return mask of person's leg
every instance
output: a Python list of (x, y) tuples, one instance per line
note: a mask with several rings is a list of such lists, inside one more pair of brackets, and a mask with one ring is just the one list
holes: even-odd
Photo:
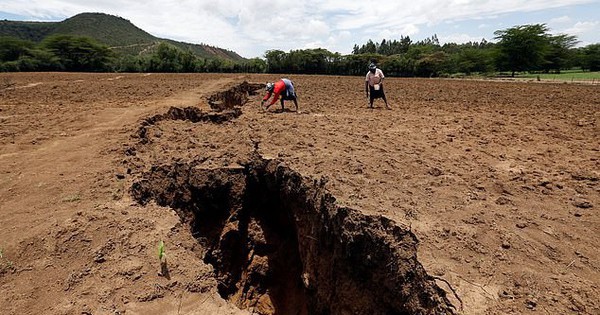
[(295, 111), (298, 112), (298, 108), (297, 97), (295, 96), (294, 95), (293, 100), (295, 107)]
[(390, 110), (391, 108), (388, 104), (388, 103), (385, 96), (383, 96), (383, 99), (385, 103), (386, 109)]
[(369, 94), (369, 108), (372, 109), (373, 109), (373, 104), (375, 97), (375, 91), (373, 87), (371, 86), (369, 86), (370, 93)]
[(280, 100), (282, 112), (284, 111), (284, 97), (282, 96)]
[(388, 104), (383, 88), (383, 86), (380, 87), (381, 91), (379, 92), (381, 92), (381, 96), (384, 101), (387, 110), (391, 109), (391, 108)]
[(389, 106), (386, 98), (384, 94), (382, 97), (385, 103), (386, 109), (391, 110), (391, 107)]
[(295, 95), (295, 89), (294, 85), (292, 81), (288, 79), (283, 79), (284, 82), (286, 86), (286, 91), (288, 92), (288, 96), (292, 96)]

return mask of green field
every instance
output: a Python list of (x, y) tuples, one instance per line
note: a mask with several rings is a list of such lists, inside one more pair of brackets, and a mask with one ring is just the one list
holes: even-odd
[(551, 81), (585, 81), (600, 82), (600, 72), (593, 72), (577, 70), (564, 70), (560, 74), (544, 73), (537, 74), (535, 73), (529, 73), (516, 75), (515, 78), (531, 79), (535, 79), (539, 76), (540, 80)]

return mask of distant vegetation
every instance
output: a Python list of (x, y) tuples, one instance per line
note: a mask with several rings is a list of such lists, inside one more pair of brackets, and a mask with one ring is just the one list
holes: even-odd
[(197, 56), (203, 58), (220, 58), (235, 61), (244, 59), (236, 53), (216, 47), (202, 44), (192, 44), (157, 38), (133, 25), (130, 21), (111, 15), (99, 13), (82, 13), (60, 22), (38, 22), (0, 21), (0, 36), (14, 37), (20, 39), (40, 43), (46, 38), (53, 35), (67, 35), (92, 38), (97, 42), (107, 46), (112, 50), (123, 55), (143, 55), (157, 47), (161, 43), (165, 42), (185, 51), (190, 51)]
[(197, 45), (156, 38), (123, 19), (105, 14), (87, 13), (75, 16), (62, 22), (50, 23), (0, 21), (0, 60), (0, 71), (53, 71), (180, 72), (258, 72), (304, 74), (364, 75), (368, 63), (374, 62), (390, 76), (448, 77), (505, 73), (512, 76), (528, 73), (541, 78), (547, 78), (551, 73), (555, 79), (562, 71), (576, 68), (582, 71), (600, 71), (600, 44), (594, 44), (581, 48), (574, 48), (578, 40), (574, 36), (550, 34), (545, 24), (523, 25), (496, 31), (496, 43), (485, 41), (461, 44), (451, 43), (440, 45), (436, 36), (415, 42), (408, 36), (397, 39), (378, 42), (369, 41), (361, 46), (355, 44), (351, 55), (343, 55), (323, 49), (308, 49), (288, 51), (268, 50), (263, 58), (245, 59), (233, 52), (205, 45)]
[(573, 48), (577, 41), (574, 36), (560, 35), (551, 35), (544, 24), (517, 26), (495, 32), (497, 43), (485, 41), (462, 44), (450, 43), (440, 45), (436, 36), (415, 42), (408, 37), (401, 36), (399, 40), (384, 40), (380, 42), (369, 41), (361, 46), (355, 45), (351, 55), (342, 55), (322, 49), (293, 50), (288, 53), (278, 50), (267, 51), (267, 72), (284, 73), (332, 74), (357, 75), (365, 73), (368, 62), (374, 62), (385, 71), (386, 75), (431, 77), (480, 74), (491, 74), (499, 72), (506, 72), (512, 76), (520, 72), (548, 74), (557, 74), (566, 69), (578, 68), (582, 71), (600, 71), (600, 44), (594, 44), (581, 48)]
[(11, 37), (0, 37), (0, 71), (8, 72), (25, 71), (74, 71), (97, 72), (264, 72), (266, 68), (266, 62), (259, 58), (234, 61), (220, 58), (203, 58), (196, 55), (190, 50), (184, 50), (165, 42), (161, 42), (148, 53), (141, 55), (125, 55), (117, 53), (108, 47), (88, 37), (67, 35), (53, 35), (45, 38), (40, 44)]
[(515, 75), (515, 78), (520, 79), (536, 80), (545, 81), (558, 81), (562, 82), (569, 81), (581, 81), (598, 82), (600, 85), (600, 72), (596, 71), (597, 72), (584, 71), (578, 70), (569, 70), (561, 71), (561, 73), (529, 73), (525, 72)]

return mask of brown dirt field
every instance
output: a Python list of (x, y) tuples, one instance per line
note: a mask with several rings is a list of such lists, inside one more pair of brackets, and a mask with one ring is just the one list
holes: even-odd
[[(416, 314), (452, 313), (445, 302), (447, 298), (461, 314), (600, 314), (600, 88), (588, 85), (387, 78), (384, 86), (393, 111), (386, 111), (381, 100), (369, 111), (361, 77), (294, 76), (301, 113), (260, 110), (260, 95), (252, 95), (237, 113), (211, 113), (207, 98), (244, 82), (263, 82), (279, 78), (271, 75), (2, 73), (0, 83), (0, 314), (245, 314), (249, 313)], [(160, 239), (165, 242), (167, 260), (160, 265), (157, 250)]]

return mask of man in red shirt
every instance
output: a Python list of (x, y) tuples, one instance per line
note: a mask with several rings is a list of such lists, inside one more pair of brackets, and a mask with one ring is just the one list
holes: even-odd
[(267, 102), (270, 97), (273, 96), (272, 101), (263, 109), (267, 110), (272, 105), (279, 99), (281, 104), (282, 110), (284, 110), (284, 100), (292, 100), (294, 103), (296, 112), (298, 111), (298, 107), (297, 98), (295, 91), (293, 82), (288, 79), (284, 78), (275, 83), (268, 83), (266, 87), (267, 93), (263, 99), (261, 103), (261, 107), (264, 106), (264, 103)]

